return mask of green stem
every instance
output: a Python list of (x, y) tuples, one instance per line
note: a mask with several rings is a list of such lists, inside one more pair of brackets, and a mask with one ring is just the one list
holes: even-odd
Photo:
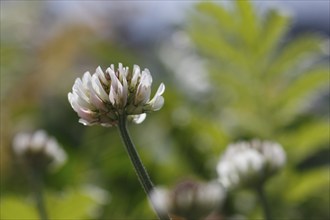
[(31, 167), (30, 172), (30, 181), (32, 189), (36, 203), (37, 210), (39, 214), (40, 220), (48, 220), (48, 216), (46, 210), (44, 201), (43, 197), (42, 186), (42, 182), (38, 171), (35, 169)]
[(134, 167), (139, 180), (153, 207), (157, 215), (160, 220), (169, 220), (169, 219), (168, 215), (163, 215), (165, 214), (160, 213), (154, 205), (150, 197), (150, 194), (154, 188), (153, 184), (142, 162), (130, 137), (127, 129), (126, 120), (126, 115), (120, 115), (119, 118), (119, 122), (118, 126), (120, 134), (125, 146), (127, 152), (132, 163)]
[(270, 209), (265, 193), (263, 186), (263, 184), (261, 184), (256, 188), (257, 194), (258, 195), (263, 211), (265, 220), (269, 220), (273, 219), (271, 217)]

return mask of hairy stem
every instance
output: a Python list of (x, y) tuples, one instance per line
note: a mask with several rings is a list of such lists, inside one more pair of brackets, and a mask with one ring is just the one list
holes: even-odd
[(126, 120), (126, 115), (120, 115), (119, 118), (119, 122), (118, 126), (120, 134), (125, 146), (126, 150), (133, 165), (139, 180), (153, 207), (157, 215), (160, 220), (169, 220), (169, 219), (168, 215), (163, 215), (165, 214), (160, 213), (154, 205), (150, 197), (150, 194), (154, 188), (153, 184), (148, 174), (146, 169), (143, 164), (130, 137), (127, 129)]

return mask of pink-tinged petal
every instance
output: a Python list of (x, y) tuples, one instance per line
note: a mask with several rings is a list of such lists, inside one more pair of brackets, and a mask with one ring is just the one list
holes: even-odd
[(97, 120), (96, 115), (96, 113), (87, 109), (81, 108), (80, 107), (77, 111), (78, 116), (83, 119), (87, 121), (92, 122), (96, 120)]
[(78, 109), (82, 107), (78, 104), (78, 99), (79, 99), (78, 95), (75, 93), (71, 94), (73, 93), (69, 93), (68, 96), (68, 98), (72, 108), (77, 112)]

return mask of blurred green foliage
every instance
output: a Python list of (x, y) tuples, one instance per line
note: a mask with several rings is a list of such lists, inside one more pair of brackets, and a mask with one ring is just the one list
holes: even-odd
[[(325, 37), (310, 33), (292, 38), (286, 34), (290, 29), (291, 18), (277, 10), (271, 10), (262, 15), (257, 13), (250, 2), (236, 0), (229, 9), (219, 4), (210, 2), (198, 3), (195, 11), (191, 13), (184, 28), (193, 42), (192, 46), (200, 58), (206, 61), (207, 78), (211, 85), (207, 93), (191, 98), (186, 95), (195, 91), (183, 91), (170, 73), (157, 58), (150, 63), (149, 58), (158, 55), (158, 47), (150, 48), (146, 56), (145, 51), (119, 44), (115, 39), (102, 37), (98, 32), (83, 24), (70, 24), (43, 41), (26, 48), (28, 40), (20, 42), (14, 37), (18, 34), (5, 26), (1, 28), (1, 204), (1, 218), (35, 218), (34, 204), (29, 197), (29, 186), (25, 184), (26, 175), (16, 162), (11, 151), (11, 140), (16, 131), (42, 128), (57, 138), (69, 155), (68, 163), (57, 173), (51, 173), (44, 176), (47, 205), (51, 216), (66, 219), (155, 218), (141, 188), (115, 128), (85, 127), (78, 123), (78, 118), (67, 101), (67, 93), (71, 90), (75, 77), (81, 77), (84, 71), (93, 72), (99, 64), (104, 69), (112, 63), (120, 62), (131, 67), (135, 63), (144, 68), (149, 68), (154, 77), (155, 89), (161, 80), (166, 83), (165, 106), (160, 111), (149, 115), (142, 125), (130, 125), (131, 135), (155, 185), (173, 185), (181, 179), (189, 178), (207, 181), (217, 178), (215, 168), (218, 158), (228, 143), (241, 139), (257, 138), (274, 140), (282, 144), (287, 152), (287, 164), (286, 169), (267, 184), (273, 216), (282, 219), (329, 219), (329, 134), (328, 116), (321, 115), (311, 112), (316, 97), (328, 91), (329, 75), (329, 66), (325, 59), (324, 48)], [(244, 190), (230, 193), (222, 212), (226, 216), (243, 215), (251, 219), (260, 218), (261, 214), (254, 195)], [(81, 187), (87, 184), (97, 186), (109, 192), (109, 198), (105, 204), (87, 196)], [(324, 162), (317, 165), (305, 163), (319, 152), (327, 152), (321, 158)], [(30, 40), (43, 30), (33, 29)], [(37, 14), (40, 9), (31, 7), (29, 13)], [(90, 208), (95, 208), (96, 216), (88, 212)], [(156, 74), (168, 71), (167, 75)], [(303, 163), (307, 168), (301, 169)], [(33, 22), (38, 20), (38, 15)]]
[[(250, 2), (246, 1), (236, 1), (232, 8), (226, 9), (215, 3), (208, 2), (198, 4), (198, 13), (194, 14), (188, 28), (189, 34), (201, 56), (205, 56), (207, 60), (207, 67), (216, 94), (211, 101), (214, 108), (214, 115), (234, 140), (256, 137), (275, 140), (281, 143), (287, 152), (288, 157), (286, 171), (275, 180), (268, 183), (272, 194), (272, 200), (279, 202), (273, 204), (274, 217), (286, 219), (329, 219), (329, 172), (328, 165), (329, 161), (324, 163), (325, 168), (315, 167), (305, 170), (299, 170), (297, 166), (316, 153), (326, 150), (322, 161), (327, 161), (329, 153), (329, 131), (328, 116), (319, 116), (311, 113), (311, 109), (316, 97), (325, 92), (329, 92), (329, 65), (325, 57), (327, 38), (310, 33), (292, 38), (286, 35), (290, 26), (290, 17), (277, 10), (271, 10), (261, 16), (256, 13)], [(316, 210), (314, 205), (313, 199), (320, 201)], [(251, 219), (258, 216), (251, 214)]]

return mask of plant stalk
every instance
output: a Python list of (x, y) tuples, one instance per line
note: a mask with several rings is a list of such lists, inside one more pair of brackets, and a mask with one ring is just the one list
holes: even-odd
[(33, 192), (37, 210), (40, 218), (40, 220), (48, 220), (48, 217), (45, 205), (43, 196), (42, 183), (40, 175), (38, 171), (32, 167), (30, 167), (30, 172), (29, 172), (31, 187)]
[(133, 165), (139, 180), (144, 190), (147, 195), (149, 200), (153, 207), (157, 215), (160, 220), (171, 220), (168, 216), (161, 213), (160, 213), (154, 205), (153, 202), (150, 197), (150, 194), (154, 188), (153, 184), (148, 174), (146, 169), (143, 164), (135, 147), (131, 139), (127, 129), (126, 120), (126, 115), (120, 115), (119, 117), (119, 121), (118, 126), (120, 134), (125, 146), (126, 150)]
[(267, 200), (263, 185), (264, 184), (260, 184), (256, 187), (256, 191), (263, 210), (264, 215), (264, 219), (267, 220), (271, 220), (272, 218), (271, 219), (271, 214), (269, 204)]

